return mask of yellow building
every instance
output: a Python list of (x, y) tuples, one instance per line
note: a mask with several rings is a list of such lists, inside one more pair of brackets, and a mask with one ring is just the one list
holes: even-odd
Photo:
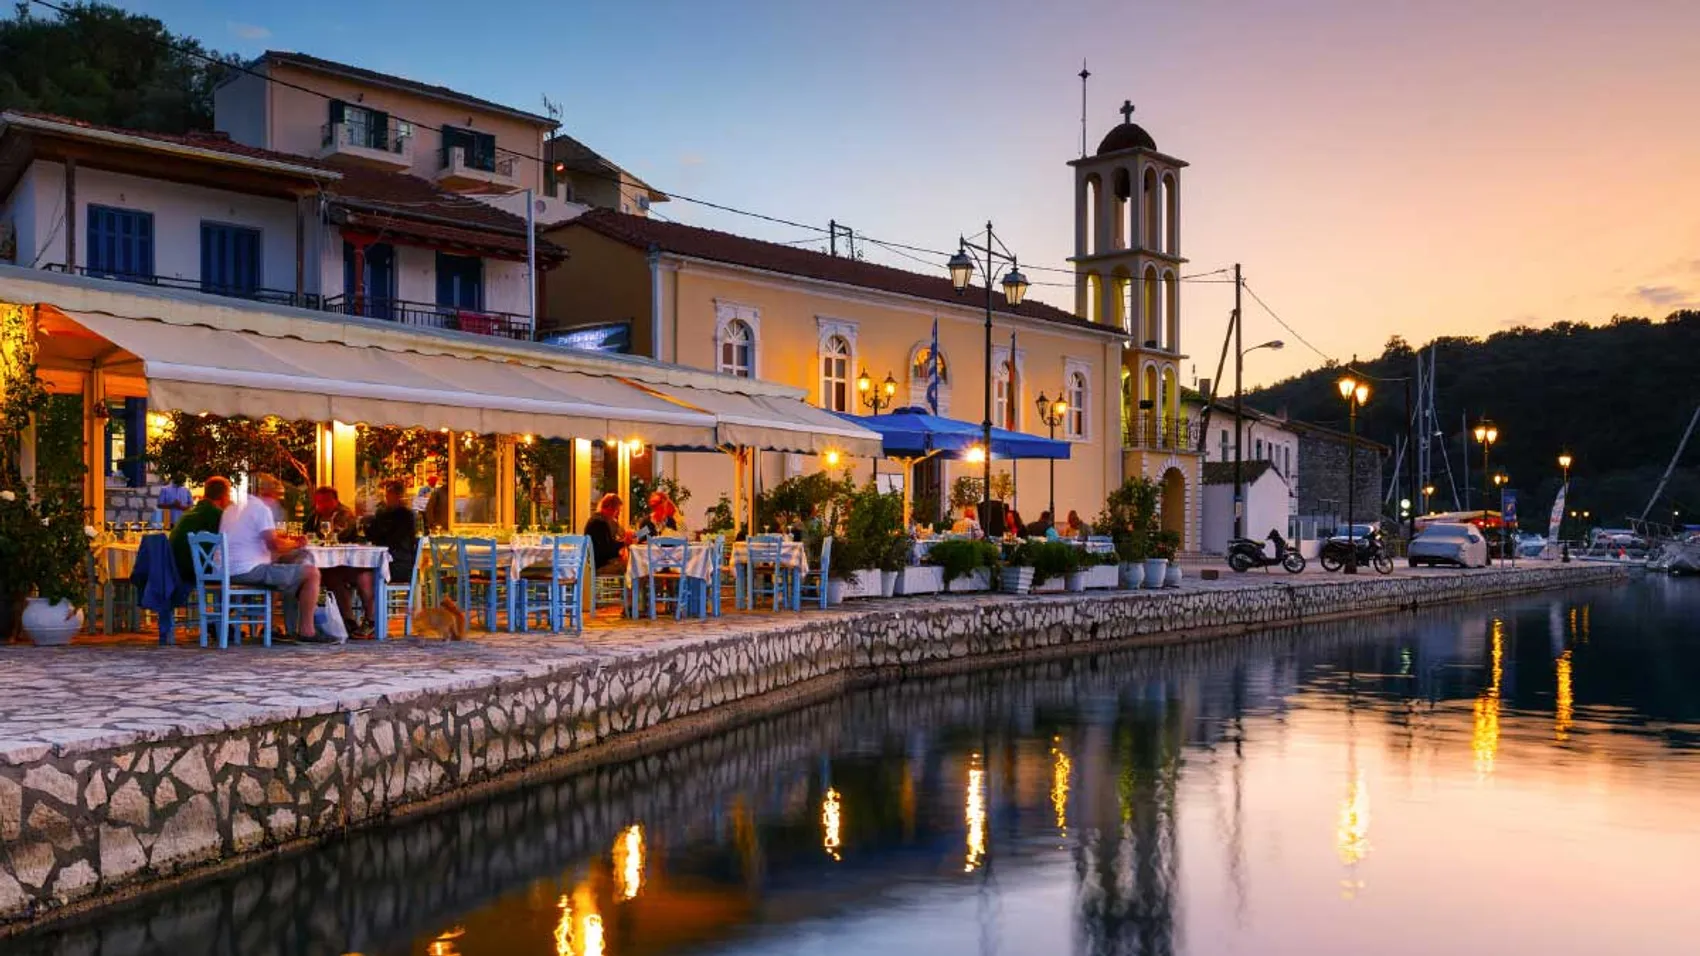
[[(896, 384), (895, 406), (926, 406), (928, 349), (935, 317), (945, 369), (939, 413), (975, 424), (985, 415), (985, 288), (955, 292), (942, 260), (935, 274), (918, 273), (697, 227), (597, 209), (547, 232), (548, 238), (568, 248), (571, 257), (550, 277), (546, 313), (559, 334), (584, 344), (620, 340), (637, 355), (805, 388), (821, 407), (866, 415), (855, 381), (864, 371), (877, 386), (889, 376)], [(1050, 434), (1035, 404), (1040, 395), (1064, 398), (1072, 408), (1055, 433), (1072, 444), (1070, 459), (1056, 463), (1054, 500), (1060, 516), (1073, 509), (1090, 522), (1125, 475), (1144, 474), (1163, 485), (1163, 525), (1182, 534), (1186, 550), (1198, 548), (1200, 455), (1179, 403), (1180, 328), (1179, 175), (1185, 163), (1157, 151), (1151, 137), (1125, 114), (1094, 155), (1075, 160), (1077, 306), (1074, 314), (1029, 299), (1016, 308), (994, 295), (993, 424), (1038, 435)], [(1031, 521), (1050, 501), (1049, 461), (994, 462), (993, 472), (1012, 474), (1016, 509)], [(724, 469), (684, 467), (662, 455), (657, 467), (688, 478), (693, 520), (725, 490)], [(950, 483), (960, 475), (978, 475), (978, 465), (931, 461), (909, 476), (916, 498), (948, 500)], [(761, 465), (763, 486), (823, 465), (819, 459), (769, 453)], [(872, 474), (871, 462), (853, 464), (858, 481)], [(901, 469), (881, 462), (882, 474)]]

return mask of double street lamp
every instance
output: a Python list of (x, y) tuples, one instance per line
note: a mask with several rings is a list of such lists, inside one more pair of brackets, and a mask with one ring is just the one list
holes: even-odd
[(1370, 386), (1348, 375), (1337, 381), (1338, 391), (1349, 407), (1348, 503), (1347, 518), (1347, 532), (1348, 554), (1343, 571), (1348, 574), (1355, 574), (1357, 570), (1357, 547), (1355, 525), (1356, 460), (1356, 423), (1358, 409), (1366, 403), (1370, 393)]
[[(1489, 463), (1491, 447), (1496, 443), (1499, 437), (1499, 429), (1489, 421), (1484, 419), (1474, 428), (1473, 433), (1476, 440), (1482, 447), (1482, 470), (1484, 485), (1484, 499), (1486, 498), (1485, 487), (1491, 473)], [(1490, 547), (1488, 558), (1489, 565), (1493, 564)], [(1484, 500), (1482, 509), (1485, 513), (1487, 509), (1488, 502)], [(1502, 536), (1504, 531), (1502, 527)]]
[(891, 407), (894, 402), (898, 384), (889, 372), (877, 390), (864, 367), (857, 379), (857, 387), (863, 405), (871, 409), (876, 416), (882, 411)]
[(992, 275), (999, 262), (1006, 262), (1009, 267), (1000, 284), (1006, 301), (1010, 307), (1019, 307), (1030, 285), (1019, 269), (1015, 255), (995, 236), (992, 223), (986, 223), (985, 245), (976, 245), (959, 236), (959, 251), (948, 259), (947, 265), (953, 285), (959, 296), (964, 293), (977, 270), (982, 273), (985, 287), (984, 395), (984, 409), (982, 427), (982, 470), (983, 492), (979, 517), (984, 524), (989, 509), (985, 507), (991, 500), (990, 464), (992, 443), (992, 405), (993, 383), (992, 357), (993, 313), (994, 304)]
[[(1042, 391), (1037, 399), (1036, 404), (1041, 421), (1048, 426), (1050, 439), (1054, 440), (1057, 426), (1062, 423), (1069, 410), (1068, 402), (1062, 398), (1060, 393), (1057, 399), (1051, 399)], [(1049, 458), (1049, 512), (1053, 525), (1057, 520), (1054, 497), (1055, 469), (1055, 457)]]

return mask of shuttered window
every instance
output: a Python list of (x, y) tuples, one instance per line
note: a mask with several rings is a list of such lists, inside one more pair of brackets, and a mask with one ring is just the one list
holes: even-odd
[(92, 205), (87, 208), (87, 272), (92, 275), (134, 280), (141, 279), (152, 280), (154, 273), (153, 216), (147, 212)]
[(224, 295), (253, 296), (261, 286), (261, 233), (256, 229), (203, 221), (201, 228), (201, 283), (203, 291)]

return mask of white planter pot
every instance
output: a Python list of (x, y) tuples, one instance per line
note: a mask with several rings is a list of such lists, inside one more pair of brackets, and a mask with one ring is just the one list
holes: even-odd
[(981, 592), (990, 590), (991, 584), (991, 572), (989, 568), (977, 568), (948, 582), (945, 591), (952, 593), (958, 593)]
[(845, 599), (851, 599), (881, 596), (881, 573), (876, 570), (860, 570), (851, 572), (845, 583), (844, 594)]
[(902, 595), (933, 594), (943, 590), (943, 569), (936, 566), (918, 565), (903, 569), (898, 575), (896, 593)]
[(896, 587), (900, 573), (895, 571), (880, 571), (879, 596), (890, 599), (896, 592)]
[(1023, 594), (1027, 593), (1031, 590), (1035, 569), (1031, 567), (1008, 566), (1001, 569), (1000, 578), (1000, 590), (1008, 593)]
[(1034, 584), (1031, 588), (1031, 593), (1062, 593), (1065, 589), (1065, 581), (1063, 577), (1059, 576), (1053, 576), (1041, 584)]
[(827, 587), (828, 606), (836, 606), (841, 604), (844, 599), (846, 582), (838, 579), (829, 579)]
[(1182, 570), (1178, 563), (1170, 563), (1167, 567), (1163, 586), (1169, 588), (1179, 588), (1182, 578)]
[(1163, 586), (1169, 562), (1165, 559), (1147, 559), (1144, 563), (1144, 582), (1142, 587), (1146, 589), (1156, 589)]
[(1087, 576), (1086, 572), (1076, 572), (1065, 575), (1064, 584), (1064, 589), (1069, 592), (1083, 592), (1086, 588)]
[(50, 603), (43, 598), (32, 597), (27, 599), (21, 622), (23, 632), (28, 639), (37, 646), (61, 646), (69, 643), (74, 635), (83, 627), (84, 613), (66, 601)]
[(1088, 589), (1112, 589), (1118, 587), (1119, 579), (1119, 570), (1117, 565), (1096, 565), (1091, 567), (1084, 572), (1084, 587)]
[(1133, 590), (1141, 588), (1144, 580), (1144, 564), (1137, 562), (1125, 562), (1116, 566), (1118, 574), (1119, 586), (1123, 589)]

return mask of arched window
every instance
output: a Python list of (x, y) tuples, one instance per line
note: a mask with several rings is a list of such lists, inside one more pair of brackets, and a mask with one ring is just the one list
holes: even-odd
[(1087, 429), (1089, 398), (1087, 380), (1084, 373), (1077, 371), (1068, 376), (1065, 400), (1069, 405), (1065, 422), (1065, 434), (1069, 439), (1084, 440), (1087, 436)]
[[(931, 357), (931, 346), (921, 346), (915, 351), (910, 371), (911, 380), (924, 385), (930, 381), (931, 373), (930, 365)], [(949, 369), (947, 356), (940, 350), (938, 373), (941, 384), (949, 384)]]
[(821, 361), (821, 407), (838, 412), (850, 412), (850, 393), (849, 370), (851, 355), (850, 344), (841, 336), (834, 335), (830, 337), (822, 348)]
[(996, 426), (1013, 431), (1018, 429), (1017, 421), (1019, 406), (1019, 380), (1012, 363), (1006, 361), (997, 366), (994, 383), (993, 422)]
[(724, 324), (721, 335), (719, 362), (719, 372), (745, 378), (753, 377), (755, 344), (753, 331), (750, 325), (741, 319), (733, 319)]

